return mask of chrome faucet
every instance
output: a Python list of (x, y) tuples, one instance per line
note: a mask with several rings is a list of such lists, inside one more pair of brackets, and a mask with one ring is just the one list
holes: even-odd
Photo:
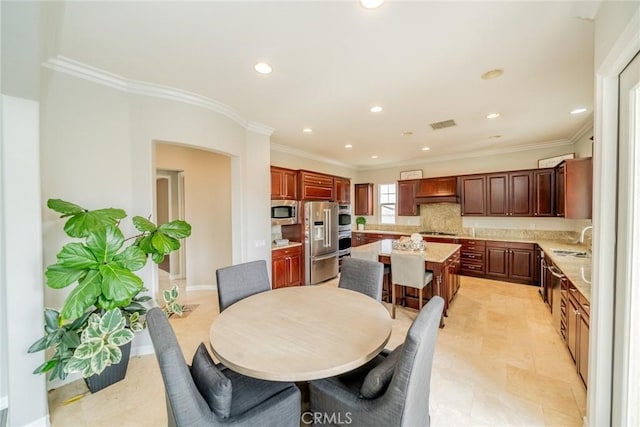
[(579, 243), (584, 244), (584, 239), (586, 231), (593, 228), (592, 226), (587, 226), (583, 228), (580, 235)]

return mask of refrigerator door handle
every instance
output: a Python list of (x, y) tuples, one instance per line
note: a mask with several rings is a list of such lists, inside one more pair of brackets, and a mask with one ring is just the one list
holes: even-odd
[(331, 217), (331, 210), (326, 208), (325, 213), (326, 217), (328, 226), (326, 229), (327, 235), (327, 247), (330, 247), (332, 244), (331, 234), (332, 230)]
[(332, 253), (332, 254), (320, 256), (318, 257), (311, 257), (312, 261), (319, 261), (328, 259), (337, 257), (335, 253)]

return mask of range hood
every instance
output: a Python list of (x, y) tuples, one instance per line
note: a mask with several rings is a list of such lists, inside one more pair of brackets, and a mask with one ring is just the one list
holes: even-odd
[(415, 203), (419, 205), (423, 204), (440, 203), (459, 203), (458, 188), (457, 177), (453, 177), (433, 178), (420, 180), (417, 186), (415, 196)]

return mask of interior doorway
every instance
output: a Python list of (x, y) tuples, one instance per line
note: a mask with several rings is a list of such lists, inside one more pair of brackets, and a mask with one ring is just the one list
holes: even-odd
[[(178, 219), (184, 220), (184, 177), (183, 171), (158, 169), (156, 171), (156, 218), (157, 224), (161, 224)], [(167, 255), (164, 259), (157, 267), (169, 274), (169, 280), (180, 279), (186, 279), (185, 274), (184, 262), (185, 258), (184, 243), (179, 250)]]

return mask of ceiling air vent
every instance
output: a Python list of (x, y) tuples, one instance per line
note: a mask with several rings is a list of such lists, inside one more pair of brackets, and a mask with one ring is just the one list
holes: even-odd
[(433, 130), (437, 130), (446, 128), (456, 126), (455, 120), (452, 119), (439, 122), (431, 123), (430, 126), (431, 126)]

